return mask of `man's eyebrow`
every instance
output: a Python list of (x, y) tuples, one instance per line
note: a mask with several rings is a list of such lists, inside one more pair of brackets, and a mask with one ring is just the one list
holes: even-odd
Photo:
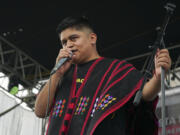
[(73, 34), (71, 35), (67, 38), (71, 38), (75, 36), (78, 36), (78, 34)]

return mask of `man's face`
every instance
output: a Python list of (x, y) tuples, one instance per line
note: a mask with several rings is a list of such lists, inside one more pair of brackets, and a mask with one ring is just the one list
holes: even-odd
[(81, 30), (77, 30), (74, 28), (68, 28), (61, 32), (60, 37), (60, 38), (63, 48), (67, 48), (71, 49), (71, 50), (75, 56), (73, 58), (73, 63), (82, 63), (86, 62), (90, 59), (91, 59), (92, 54), (92, 50), (93, 52), (94, 50), (96, 39), (96, 35), (85, 28)]

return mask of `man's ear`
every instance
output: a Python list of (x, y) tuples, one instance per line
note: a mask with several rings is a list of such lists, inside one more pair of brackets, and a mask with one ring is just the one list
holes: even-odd
[(95, 33), (91, 33), (91, 37), (90, 35), (92, 45), (95, 45), (97, 40), (97, 35)]

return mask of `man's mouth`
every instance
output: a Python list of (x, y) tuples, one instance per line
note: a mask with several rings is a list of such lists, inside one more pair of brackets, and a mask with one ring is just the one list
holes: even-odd
[(76, 50), (72, 50), (72, 53), (74, 53), (78, 51), (77, 48)]

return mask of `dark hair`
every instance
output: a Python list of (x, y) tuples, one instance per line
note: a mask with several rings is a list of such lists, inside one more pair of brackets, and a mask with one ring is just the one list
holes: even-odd
[(56, 30), (59, 35), (63, 30), (64, 30), (68, 28), (74, 28), (78, 30), (80, 30), (85, 27), (85, 28), (89, 28), (93, 33), (94, 31), (94, 30), (92, 26), (87, 18), (88, 17), (83, 16), (79, 17), (75, 16), (77, 17), (71, 17), (73, 16), (69, 17), (68, 17), (62, 20), (62, 21), (58, 26)]

